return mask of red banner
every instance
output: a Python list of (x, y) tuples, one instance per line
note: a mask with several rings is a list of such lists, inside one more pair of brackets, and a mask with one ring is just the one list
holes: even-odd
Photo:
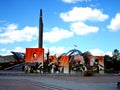
[(42, 48), (26, 48), (25, 62), (28, 63), (37, 63), (35, 62), (42, 63), (43, 65), (44, 55), (44, 49)]
[(53, 55), (49, 56), (49, 58), (50, 62), (55, 63), (57, 63), (57, 57), (54, 55)]
[(63, 73), (69, 73), (69, 56), (61, 56), (60, 62), (60, 66), (63, 67)]

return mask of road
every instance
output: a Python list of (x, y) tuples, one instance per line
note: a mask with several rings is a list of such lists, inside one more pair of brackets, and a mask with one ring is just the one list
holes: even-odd
[(10, 75), (11, 76), (7, 75), (1, 75), (0, 78), (0, 90), (118, 90), (116, 86), (117, 82), (120, 81), (120, 76), (118, 75), (112, 75), (106, 76), (108, 75), (102, 76), (98, 76), (84, 77), (80, 76), (76, 75), (78, 76), (61, 75), (31, 75), (20, 76), (19, 74), (18, 76), (12, 75), (14, 76)]

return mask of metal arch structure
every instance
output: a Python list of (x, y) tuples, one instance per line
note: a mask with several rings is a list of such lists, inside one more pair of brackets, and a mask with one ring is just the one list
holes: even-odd
[(69, 56), (81, 56), (82, 54), (82, 52), (80, 50), (76, 49), (72, 49), (70, 50), (64, 55)]

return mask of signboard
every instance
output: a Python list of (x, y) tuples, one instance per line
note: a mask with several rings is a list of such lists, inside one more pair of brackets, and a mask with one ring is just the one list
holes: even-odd
[(80, 61), (80, 64), (84, 64), (85, 62), (83, 56), (74, 56), (73, 62), (77, 62)]
[(28, 63), (42, 63), (43, 65), (44, 55), (44, 49), (42, 48), (26, 48), (25, 62)]
[(73, 56), (71, 59), (69, 66), (70, 66), (69, 69), (70, 69), (70, 73), (74, 73), (73, 74), (84, 71), (85, 70), (87, 69), (84, 69), (85, 62), (83, 56)]
[(49, 58), (50, 62), (55, 63), (57, 63), (57, 57), (54, 55), (53, 55), (49, 56)]
[(61, 56), (60, 62), (60, 66), (63, 71), (63, 73), (69, 73), (69, 56)]
[(90, 66), (92, 66), (93, 70), (93, 72), (102, 73), (104, 73), (104, 56), (90, 56), (89, 59), (90, 59), (89, 62)]

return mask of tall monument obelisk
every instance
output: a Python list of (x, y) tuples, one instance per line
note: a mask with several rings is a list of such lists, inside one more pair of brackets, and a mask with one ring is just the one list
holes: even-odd
[(42, 48), (43, 46), (43, 27), (42, 14), (42, 9), (40, 9), (40, 13), (39, 24), (39, 37), (38, 41), (39, 39), (38, 44), (38, 48)]

